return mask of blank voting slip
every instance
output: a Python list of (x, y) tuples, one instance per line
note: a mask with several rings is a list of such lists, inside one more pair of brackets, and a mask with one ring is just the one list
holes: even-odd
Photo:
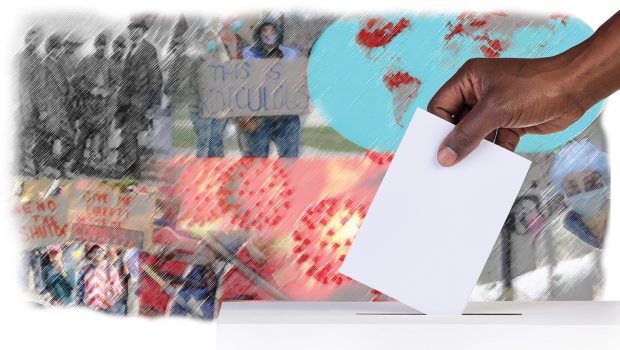
[(485, 140), (464, 160), (449, 168), (441, 167), (436, 158), (438, 148), (444, 137), (453, 129), (454, 125), (421, 109), (417, 109), (344, 262), (339, 272), (427, 314), (461, 314), (498, 236), (530, 166), (530, 161)]

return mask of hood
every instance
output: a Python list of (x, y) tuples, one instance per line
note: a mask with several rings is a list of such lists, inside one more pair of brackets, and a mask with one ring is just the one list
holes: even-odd
[(282, 44), (284, 38), (283, 35), (283, 29), (279, 21), (272, 19), (266, 19), (258, 23), (254, 29), (253, 38), (256, 47), (263, 47), (260, 35), (261, 31), (265, 26), (269, 25), (273, 26), (278, 34), (276, 42), (276, 45), (279, 46)]

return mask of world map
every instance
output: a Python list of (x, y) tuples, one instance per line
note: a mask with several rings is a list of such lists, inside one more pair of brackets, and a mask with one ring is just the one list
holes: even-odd
[[(533, 17), (521, 14), (509, 14), (504, 12), (476, 13), (467, 12), (455, 15), (419, 14), (404, 16), (359, 18), (343, 18), (330, 25), (317, 40), (311, 52), (308, 69), (309, 92), (313, 103), (327, 123), (346, 138), (366, 149), (383, 152), (395, 152), (415, 109), (419, 107), (425, 109), (433, 95), (468, 59), (477, 57), (496, 58), (519, 57), (532, 58), (553, 56), (583, 41), (594, 31), (580, 19), (562, 15), (554, 15)], [(600, 114), (602, 102), (593, 107), (577, 122), (564, 131), (549, 135), (526, 135), (521, 140), (516, 152), (549, 152), (560, 146), (580, 133)]]

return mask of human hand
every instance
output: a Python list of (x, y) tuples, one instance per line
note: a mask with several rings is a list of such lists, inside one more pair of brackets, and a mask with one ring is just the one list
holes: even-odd
[(428, 111), (456, 124), (454, 130), (446, 137), (440, 146), (437, 158), (441, 165), (450, 166), (460, 161), (473, 151), (484, 138), (512, 151), (517, 147), (520, 137), (527, 133), (534, 134), (549, 134), (563, 130), (579, 119), (594, 102), (579, 97), (573, 91), (577, 91), (572, 73), (566, 71), (569, 58), (556, 56), (551, 58), (529, 59), (508, 58), (504, 59), (472, 59), (466, 62), (452, 78), (448, 80), (429, 102)]
[(486, 138), (512, 151), (525, 133), (538, 134), (548, 134), (563, 130), (580, 118), (594, 104), (620, 89), (620, 41), (616, 40), (620, 34), (620, 10), (586, 40), (557, 56), (532, 59), (507, 58), (491, 59), (473, 59), (468, 61), (439, 90), (429, 103), (428, 111), (457, 124), (453, 131), (446, 137), (440, 146), (437, 158), (442, 166), (451, 166), (460, 161), (475, 149), (482, 139)]

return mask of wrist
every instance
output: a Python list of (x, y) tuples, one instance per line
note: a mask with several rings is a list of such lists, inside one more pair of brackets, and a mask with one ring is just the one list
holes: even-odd
[(554, 57), (562, 67), (564, 84), (563, 88), (568, 98), (586, 110), (590, 108), (600, 101), (614, 92), (613, 88), (609, 84), (613, 74), (607, 70), (608, 66), (604, 56), (601, 56), (596, 47), (596, 34), (572, 48), (559, 55)]

